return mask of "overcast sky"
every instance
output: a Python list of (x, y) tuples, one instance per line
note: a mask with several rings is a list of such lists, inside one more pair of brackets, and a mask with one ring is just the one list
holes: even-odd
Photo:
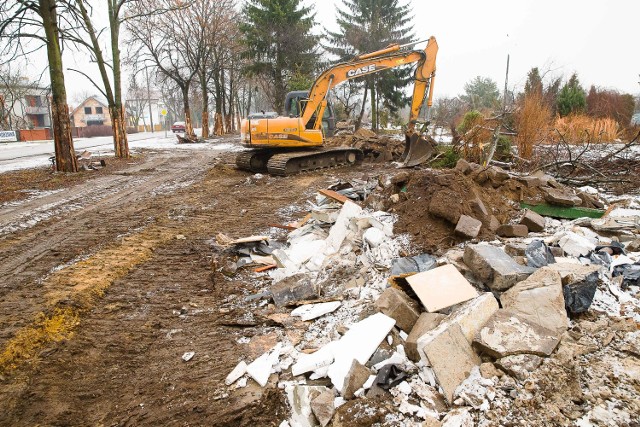
[[(503, 86), (507, 53), (511, 55), (509, 86), (519, 88), (523, 86), (529, 69), (537, 65), (542, 70), (550, 70), (549, 75), (567, 77), (575, 71), (586, 88), (593, 84), (635, 94), (640, 93), (640, 55), (637, 50), (640, 45), (640, 1), (636, 0), (553, 0), (474, 0), (426, 1), (414, 0), (410, 2), (416, 39), (425, 39), (432, 35), (438, 40), (437, 74), (435, 96), (453, 96), (462, 93), (464, 84), (475, 76), (489, 77), (497, 82), (499, 87)], [(307, 0), (307, 4), (314, 4), (318, 26), (316, 33), (324, 28), (335, 29), (335, 10), (342, 5), (342, 0), (325, 0), (318, 2)], [(92, 90), (90, 83), (76, 74), (67, 73), (67, 83), (70, 102), (76, 94)], [(64, 67), (88, 67), (80, 55), (66, 51)]]

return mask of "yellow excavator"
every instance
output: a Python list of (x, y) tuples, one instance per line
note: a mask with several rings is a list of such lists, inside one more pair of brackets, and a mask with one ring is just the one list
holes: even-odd
[(359, 149), (345, 147), (320, 149), (325, 136), (331, 136), (336, 127), (333, 109), (327, 99), (330, 89), (347, 80), (417, 62), (411, 108), (405, 136), (405, 149), (400, 162), (405, 166), (415, 166), (432, 157), (435, 151), (434, 144), (423, 137), (424, 128), (416, 129), (418, 117), (426, 99), (427, 105), (427, 119), (432, 102), (435, 73), (435, 64), (438, 47), (435, 37), (430, 37), (424, 50), (406, 50), (418, 42), (405, 45), (394, 44), (377, 51), (360, 55), (350, 61), (338, 64), (324, 71), (315, 81), (309, 92), (290, 92), (285, 99), (285, 117), (267, 113), (251, 115), (241, 123), (241, 142), (247, 147), (255, 149), (243, 152), (235, 159), (238, 168), (254, 172), (267, 172), (271, 174), (284, 176), (300, 172), (335, 166), (356, 164), (362, 161), (363, 154)]

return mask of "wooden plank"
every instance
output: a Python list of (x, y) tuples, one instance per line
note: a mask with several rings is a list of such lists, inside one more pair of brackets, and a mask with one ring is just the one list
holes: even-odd
[(289, 225), (285, 225), (279, 224), (271, 223), (267, 225), (270, 227), (279, 228), (291, 231), (294, 230), (295, 230), (299, 227)]
[(337, 201), (341, 203), (345, 203), (347, 201), (353, 201), (345, 196), (335, 191), (327, 189), (322, 189), (318, 192), (327, 197)]

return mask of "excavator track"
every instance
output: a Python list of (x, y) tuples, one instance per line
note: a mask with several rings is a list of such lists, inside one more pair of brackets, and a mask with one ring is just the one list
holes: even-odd
[(267, 173), (267, 163), (272, 155), (279, 153), (273, 150), (256, 149), (242, 152), (236, 157), (236, 164), (239, 169), (255, 173)]
[(276, 154), (271, 157), (267, 164), (267, 169), (270, 175), (285, 176), (292, 175), (297, 173), (321, 169), (346, 165), (354, 165), (362, 162), (364, 155), (361, 150), (353, 148), (333, 148), (320, 150), (299, 151)]

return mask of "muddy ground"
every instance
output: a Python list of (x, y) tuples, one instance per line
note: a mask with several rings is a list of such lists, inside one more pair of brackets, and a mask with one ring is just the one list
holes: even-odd
[[(269, 223), (283, 223), (305, 215), (304, 202), (321, 188), (338, 179), (377, 177), (389, 166), (365, 164), (352, 169), (339, 169), (284, 178), (251, 179), (233, 166), (235, 154), (200, 150), (191, 152), (149, 152), (116, 167), (42, 188), (24, 178), (26, 194), (0, 206), (0, 425), (278, 425), (286, 416), (281, 392), (273, 387), (249, 386), (228, 397), (222, 382), (237, 362), (241, 347), (236, 338), (251, 333), (245, 328), (219, 325), (227, 311), (222, 306), (228, 295), (255, 292), (247, 274), (229, 280), (211, 268), (211, 239), (219, 232), (235, 237), (270, 232)], [(5, 182), (17, 180), (26, 171), (3, 175)], [(182, 354), (195, 351), (193, 359), (184, 363)], [(265, 349), (252, 348), (257, 355)]]

